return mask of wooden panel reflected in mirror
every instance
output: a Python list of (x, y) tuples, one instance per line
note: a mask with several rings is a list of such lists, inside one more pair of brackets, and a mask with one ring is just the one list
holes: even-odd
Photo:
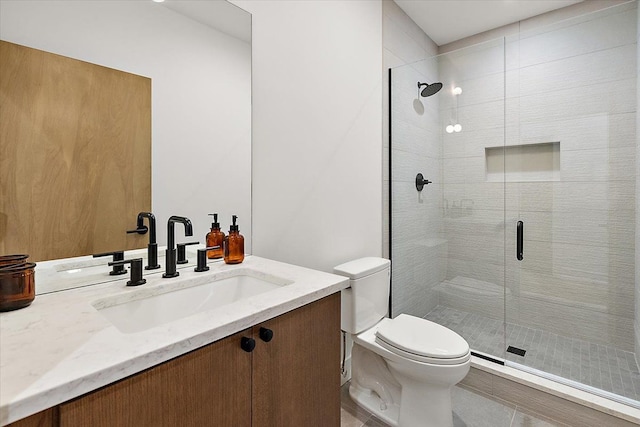
[(146, 247), (146, 236), (124, 233), (128, 229), (135, 228), (137, 212), (151, 210), (151, 79), (11, 43), (0, 40), (0, 253), (29, 253), (34, 261), (70, 257), (102, 252)]

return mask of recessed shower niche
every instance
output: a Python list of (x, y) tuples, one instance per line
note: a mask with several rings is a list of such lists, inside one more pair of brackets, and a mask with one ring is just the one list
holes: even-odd
[(560, 141), (531, 144), (491, 147), (485, 147), (486, 182), (493, 182), (556, 181), (560, 181)]

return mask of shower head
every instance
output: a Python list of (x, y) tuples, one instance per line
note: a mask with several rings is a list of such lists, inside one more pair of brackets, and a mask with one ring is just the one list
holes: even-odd
[(443, 84), (439, 82), (434, 83), (430, 84), (426, 83), (422, 83), (418, 82), (418, 88), (420, 91), (420, 88), (424, 86), (424, 90), (423, 88), (420, 94), (422, 97), (428, 97), (433, 95), (437, 93), (443, 86)]

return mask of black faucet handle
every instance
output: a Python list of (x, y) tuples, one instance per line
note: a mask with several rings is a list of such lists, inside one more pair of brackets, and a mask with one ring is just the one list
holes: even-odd
[(128, 234), (137, 233), (141, 235), (143, 235), (147, 233), (148, 231), (148, 227), (144, 225), (140, 226), (139, 227), (133, 230), (127, 230), (126, 233)]
[(201, 272), (208, 271), (209, 267), (207, 265), (207, 253), (209, 250), (220, 249), (220, 246), (212, 246), (201, 249), (198, 249), (197, 254), (197, 267), (193, 269), (196, 272)]
[(184, 264), (188, 263), (188, 259), (186, 257), (186, 246), (199, 244), (199, 242), (195, 241), (193, 242), (183, 243), (177, 244), (177, 253), (178, 257), (177, 260), (177, 264)]
[(127, 286), (138, 286), (146, 283), (146, 279), (142, 278), (142, 264), (143, 258), (136, 258), (134, 259), (122, 260), (111, 262), (110, 261), (109, 265), (114, 267), (119, 266), (123, 268), (125, 264), (131, 264), (131, 275), (130, 279), (127, 283)]
[[(110, 252), (95, 254), (93, 254), (93, 258), (108, 256), (113, 256), (113, 262), (121, 261), (124, 260), (124, 251), (113, 251), (115, 252)], [(109, 275), (119, 275), (126, 274), (127, 272), (123, 265), (113, 265), (113, 270), (109, 272)], [(110, 262), (109, 265), (112, 265)]]

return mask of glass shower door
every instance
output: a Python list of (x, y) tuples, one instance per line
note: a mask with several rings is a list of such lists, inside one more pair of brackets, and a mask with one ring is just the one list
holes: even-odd
[[(504, 144), (505, 78), (504, 41), (500, 39), (392, 69), (390, 75), (390, 161), (391, 165), (390, 200), (391, 208), (392, 316), (407, 313), (431, 320), (457, 332), (468, 341), (474, 353), (500, 361), (505, 358), (505, 183), (501, 174), (486, 170), (487, 153), (503, 152)], [(442, 83), (442, 89), (434, 94), (422, 93), (420, 84), (431, 84)], [(420, 189), (415, 183), (418, 173), (431, 182)]]
[[(506, 190), (506, 278), (507, 364), (583, 388), (637, 406), (640, 399), (640, 376), (635, 356), (634, 313), (635, 278), (636, 192), (636, 70), (637, 3), (633, 2), (520, 35), (507, 42), (507, 109), (507, 137), (504, 155)], [(519, 225), (522, 244), (522, 260), (518, 259)], [(598, 38), (597, 45), (587, 41)], [(608, 37), (597, 37), (605, 31)]]

